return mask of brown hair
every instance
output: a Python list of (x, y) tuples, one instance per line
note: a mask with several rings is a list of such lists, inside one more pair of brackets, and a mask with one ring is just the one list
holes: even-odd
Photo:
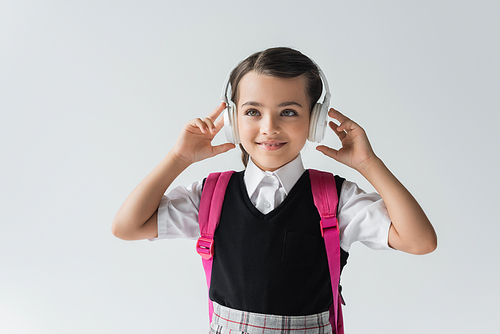
[[(231, 100), (237, 104), (238, 98), (238, 85), (244, 75), (252, 71), (257, 73), (282, 78), (293, 78), (304, 74), (306, 81), (306, 93), (309, 99), (311, 112), (314, 106), (321, 96), (322, 92), (322, 83), (318, 68), (312, 60), (297, 50), (285, 47), (276, 47), (267, 49), (263, 51), (252, 54), (237, 65), (232, 71), (229, 79), (231, 86)], [(249, 155), (240, 143), (240, 148), (242, 152), (242, 161), (245, 167), (247, 166)]]

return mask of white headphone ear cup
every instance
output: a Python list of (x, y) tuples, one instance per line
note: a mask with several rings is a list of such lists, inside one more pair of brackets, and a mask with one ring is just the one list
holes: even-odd
[(234, 143), (234, 139), (231, 121), (230, 120), (230, 107), (228, 106), (224, 112), (223, 116), (224, 118), (224, 130), (226, 138), (226, 140), (230, 143)]
[(237, 125), (236, 111), (236, 107), (233, 102), (229, 102), (229, 104), (224, 114), (224, 124), (226, 140), (231, 143), (236, 145), (240, 143), (239, 136), (237, 130), (238, 126)]
[(316, 132), (316, 142), (320, 142), (324, 139), (328, 125), (328, 105), (322, 103), (320, 111), (318, 118)]
[(316, 103), (311, 113), (309, 129), (309, 133), (308, 140), (314, 142), (319, 142), (323, 140), (325, 135), (327, 126), (327, 122), (328, 106), (324, 104)]
[(322, 105), (320, 103), (316, 103), (313, 108), (310, 116), (309, 131), (308, 140), (314, 142), (316, 141), (317, 127), (318, 120), (321, 113), (321, 109)]
[(236, 105), (233, 103), (231, 103), (230, 112), (230, 113), (232, 116), (232, 129), (234, 141), (233, 143), (236, 145), (240, 144), (240, 139), (238, 131), (237, 111)]

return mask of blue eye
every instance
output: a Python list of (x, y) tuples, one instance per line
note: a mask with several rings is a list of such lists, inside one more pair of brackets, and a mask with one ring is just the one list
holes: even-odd
[(259, 111), (255, 109), (248, 109), (245, 113), (245, 115), (250, 116), (256, 116), (260, 115)]
[(295, 116), (298, 115), (296, 111), (290, 109), (286, 109), (281, 112), (281, 115), (289, 117), (291, 116)]

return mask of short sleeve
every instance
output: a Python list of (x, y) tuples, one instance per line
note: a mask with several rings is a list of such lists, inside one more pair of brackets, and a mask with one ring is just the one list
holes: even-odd
[(372, 249), (381, 250), (386, 250), (391, 249), (388, 244), (388, 239), (391, 222), (386, 206), (379, 194), (375, 193), (366, 193), (354, 183), (346, 180), (342, 186), (339, 202), (338, 218), (340, 231), (341, 245), (343, 250), (348, 251), (354, 242), (359, 241)]
[(178, 186), (162, 196), (158, 210), (158, 216), (157, 220), (158, 230), (158, 237), (150, 240), (181, 238), (190, 239), (197, 239), (200, 235), (198, 219), (198, 214), (203, 182), (200, 181), (192, 183), (189, 187), (182, 186)]

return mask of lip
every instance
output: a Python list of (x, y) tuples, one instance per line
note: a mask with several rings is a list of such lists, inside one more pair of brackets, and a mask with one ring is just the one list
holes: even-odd
[(255, 143), (261, 148), (268, 151), (273, 151), (281, 149), (286, 143), (287, 142), (277, 141), (263, 141)]

